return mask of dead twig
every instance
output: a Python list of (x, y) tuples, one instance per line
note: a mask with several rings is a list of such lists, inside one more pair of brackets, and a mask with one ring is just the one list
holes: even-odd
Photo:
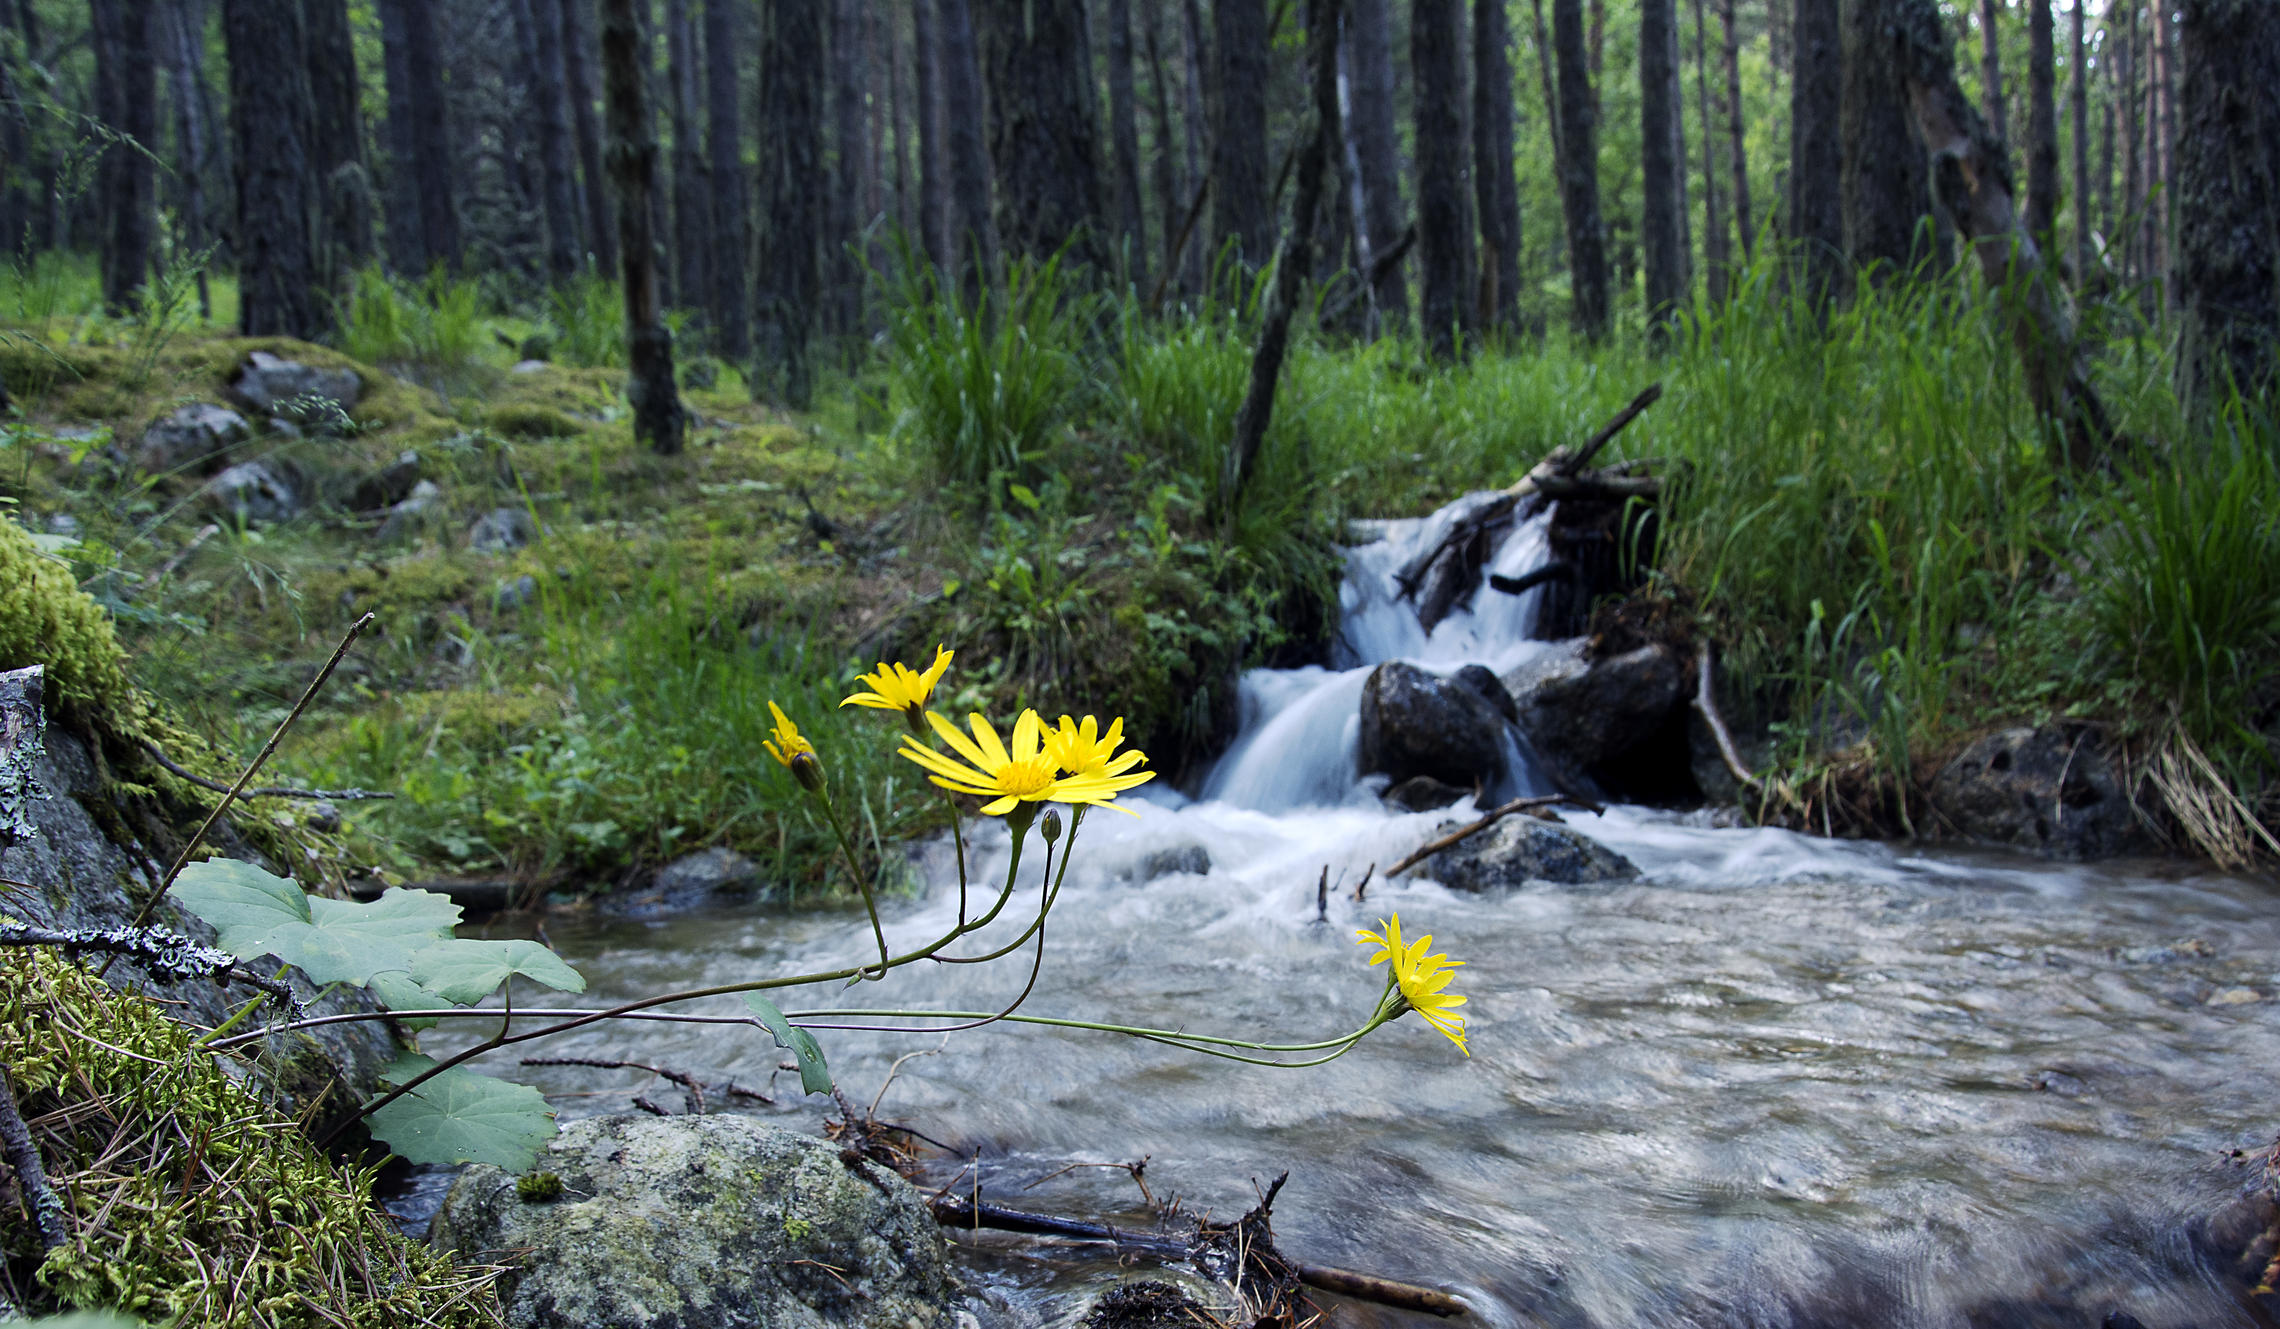
[(1596, 813), (1603, 813), (1604, 809), (1598, 805), (1567, 795), (1557, 794), (1519, 798), (1500, 805), (1475, 821), (1428, 842), (1387, 870), (1388, 878), (1401, 874), (1432, 856), (1490, 827), (1502, 819), (1515, 813), (1562, 803), (1571, 803)]
[(269, 995), (297, 1019), (305, 1012), (287, 983), (245, 971), (236, 957), (162, 927), (94, 928), (59, 930), (35, 927), (0, 919), (0, 947), (53, 946), (72, 958), (85, 951), (139, 959), (153, 976), (177, 981), (206, 976), (224, 984), (240, 981)]
[[(236, 796), (240, 798), (268, 797), (333, 801), (394, 799), (397, 795), (393, 792), (364, 790), (354, 788), (339, 790), (310, 790), (282, 787), (265, 787), (241, 790)], [(145, 752), (167, 771), (186, 781), (214, 792), (229, 793), (231, 786), (200, 776), (174, 762), (162, 751), (146, 740), (141, 745)]]
[(1711, 647), (1705, 641), (1698, 652), (1697, 669), (1697, 689), (1692, 704), (1709, 727), (1723, 763), (1742, 786), (1754, 790), (1761, 789), (1761, 782), (1742, 761), (1732, 738), (1717, 709), (1713, 691)]
[(68, 1211), (51, 1186), (36, 1145), (20, 1113), (4, 1068), (0, 1068), (0, 1154), (15, 1174), (18, 1186), (30, 1208), (43, 1250), (51, 1251), (70, 1241)]

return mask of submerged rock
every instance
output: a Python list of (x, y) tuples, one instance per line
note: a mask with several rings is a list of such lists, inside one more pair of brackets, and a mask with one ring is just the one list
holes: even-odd
[(1422, 775), (1465, 788), (1491, 782), (1501, 771), (1505, 717), (1472, 677), (1446, 678), (1397, 660), (1376, 667), (1365, 682), (1360, 707), (1359, 769), (1362, 774), (1384, 773), (1397, 783)]
[(513, 1265), (498, 1286), (509, 1324), (520, 1329), (606, 1325), (614, 1328), (927, 1329), (944, 1321), (954, 1289), (944, 1239), (920, 1194), (894, 1172), (867, 1161), (845, 1162), (837, 1146), (744, 1117), (724, 1115), (664, 1119), (631, 1115), (591, 1119), (568, 1126), (543, 1155), (537, 1169), (560, 1177), (559, 1199), (527, 1201), (513, 1176), (487, 1164), (471, 1167), (452, 1188), (434, 1222), (430, 1238), (438, 1247)]
[(723, 896), (752, 894), (763, 886), (758, 863), (726, 847), (715, 846), (680, 857), (661, 870), (647, 891), (602, 897), (601, 906), (614, 916), (651, 919), (704, 906)]
[(2153, 846), (2096, 728), (2079, 724), (2056, 724), (2037, 728), (2016, 728), (1989, 735), (1971, 744), (1938, 774), (1929, 793), (1933, 808), (1966, 838), (2025, 849), (2050, 858), (2081, 861), (2147, 851)]
[(1573, 886), (1630, 880), (1639, 876), (1638, 869), (1627, 859), (1565, 825), (1550, 824), (1521, 816), (1508, 816), (1489, 828), (1433, 856), (1426, 868), (1434, 878), (1455, 890), (1480, 891), (1517, 888), (1533, 880)]
[(1447, 807), (1471, 795), (1472, 790), (1455, 786), (1428, 776), (1416, 776), (1389, 787), (1381, 796), (1381, 801), (1391, 807), (1408, 812), (1424, 812)]

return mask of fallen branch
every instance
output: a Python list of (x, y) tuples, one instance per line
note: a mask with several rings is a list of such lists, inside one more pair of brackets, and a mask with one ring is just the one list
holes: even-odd
[(21, 1115), (4, 1070), (0, 1068), (0, 1155), (14, 1172), (19, 1190), (30, 1208), (43, 1250), (51, 1251), (70, 1241), (68, 1211), (49, 1183), (35, 1142)]
[(1521, 594), (1545, 582), (1561, 578), (1574, 578), (1579, 572), (1573, 563), (1562, 560), (1552, 560), (1518, 577), (1508, 577), (1501, 574), (1491, 574), (1487, 580), (1492, 589), (1508, 594)]
[[(397, 796), (394, 792), (364, 790), (354, 788), (339, 790), (308, 790), (283, 787), (265, 787), (239, 791), (238, 798), (270, 797), (330, 801), (344, 801), (392, 799)], [(141, 745), (146, 753), (172, 774), (195, 785), (215, 792), (228, 793), (232, 787), (191, 772), (169, 758), (158, 748), (146, 740)]]
[(1595, 474), (1574, 476), (1549, 475), (1536, 478), (1536, 492), (1553, 499), (1618, 502), (1633, 498), (1654, 499), (1660, 496), (1663, 482), (1657, 477)]
[(1598, 814), (1605, 812), (1602, 806), (1568, 795), (1556, 794), (1515, 799), (1493, 809), (1476, 821), (1429, 842), (1387, 870), (1388, 877), (1405, 872), (1438, 852), (1447, 849), (1484, 830), (1510, 814), (1561, 803), (1570, 803)]
[(1547, 477), (1573, 477), (1588, 465), (1600, 450), (1661, 396), (1664, 389), (1659, 382), (1648, 386), (1579, 447), (1571, 452), (1563, 446), (1555, 449), (1520, 481), (1504, 492), (1514, 500), (1537, 492), (1541, 480)]
[(246, 971), (236, 957), (160, 926), (55, 930), (0, 919), (0, 947), (52, 946), (73, 958), (83, 952), (123, 955), (140, 961), (153, 977), (177, 981), (209, 977), (223, 984), (240, 982), (266, 993), (298, 1019), (305, 1014), (296, 996), (285, 982)]
[(1740, 784), (1753, 790), (1761, 787), (1759, 780), (1742, 761), (1732, 738), (1717, 709), (1713, 693), (1711, 649), (1706, 641), (1698, 652), (1697, 690), (1692, 705), (1700, 713), (1710, 730), (1723, 763)]

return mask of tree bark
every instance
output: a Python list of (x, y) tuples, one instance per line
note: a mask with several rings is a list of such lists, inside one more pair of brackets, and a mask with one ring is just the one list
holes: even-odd
[(2001, 21), (2005, 0), (1981, 0), (1980, 31), (1982, 46), (1981, 69), (1982, 97), (1986, 115), (1997, 138), (2005, 143), (2009, 143), (2007, 94), (2002, 77), (2000, 51)]
[(615, 186), (622, 284), (627, 321), (629, 392), (635, 438), (659, 454), (676, 454), (682, 449), (687, 424), (675, 382), (671, 333), (664, 321), (651, 223), (659, 154), (646, 95), (649, 50), (635, 11), (635, 0), (602, 0), (600, 43), (609, 138), (609, 166)]
[(564, 85), (571, 110), (583, 178), (584, 236), (596, 269), (605, 274), (619, 267), (609, 194), (609, 175), (604, 169), (602, 136), (595, 109), (597, 98), (593, 61), (597, 48), (591, 9), (596, 0), (561, 0)]
[(1703, 204), (1705, 229), (1704, 250), (1707, 301), (1713, 309), (1725, 305), (1731, 273), (1730, 236), (1723, 209), (1719, 178), (1719, 136), (1713, 110), (1710, 64), (1707, 53), (1708, 19), (1703, 0), (1693, 0), (1696, 35), (1697, 95), (1702, 133)]
[(1564, 141), (1564, 165), (1561, 191), (1569, 241), (1574, 320), (1577, 331), (1590, 343), (1603, 340), (1609, 328), (1609, 281), (1599, 204), (1597, 132), (1595, 98), (1588, 82), (1580, 0), (1553, 0), (1554, 42), (1559, 74), (1560, 118)]
[(1378, 266), (1377, 259), (1396, 245), (1405, 226), (1395, 96), (1395, 74), (1388, 0), (1351, 0), (1346, 26), (1348, 61), (1351, 72), (1352, 134), (1356, 151), (1358, 184), (1363, 200), (1363, 232), (1373, 299), (1381, 330), (1406, 327), (1409, 320), (1408, 284), (1400, 263)]
[(1265, 265), (1275, 244), (1273, 207), (1269, 192), (1267, 93), (1271, 78), (1266, 0), (1215, 0), (1213, 7), (1212, 152), (1211, 247), (1214, 261), (1232, 245), (1238, 262), (1249, 270)]
[(1179, 228), (1185, 192), (1172, 110), (1172, 91), (1160, 37), (1161, 8), (1154, 0), (1146, 0), (1146, 43), (1150, 75), (1150, 107), (1155, 149), (1152, 161), (1152, 185), (1157, 198), (1162, 243), (1159, 258), (1167, 278), (1179, 268)]
[[(1213, 173), (1206, 160), (1205, 135), (1212, 120), (1206, 106), (1206, 66), (1210, 64), (1199, 0), (1181, 0), (1184, 62), (1185, 142), (1187, 177), (1200, 199), (1213, 189)], [(1198, 296), (1204, 289), (1208, 243), (1204, 235), (1187, 228), (1187, 239), (1181, 243), (1181, 279), (1183, 291)]]
[(574, 156), (575, 145), (563, 75), (561, 17), (556, 0), (514, 0), (521, 42), (526, 91), (536, 124), (546, 228), (547, 267), (555, 280), (566, 280), (578, 271), (581, 250)]
[(2168, 3), (2158, 1), (2149, 6), (2152, 16), (2152, 110), (2148, 126), (2154, 138), (2148, 155), (2153, 189), (2157, 190), (2147, 210), (2148, 246), (2146, 270), (2156, 284), (2161, 304), (2166, 309), (2174, 297), (2169, 284), (2171, 261), (2171, 222), (2176, 202), (2175, 145), (2175, 48)]
[[(2123, 132), (2123, 185), (2119, 228), (2134, 232), (2120, 248), (2124, 278), (2135, 278), (2138, 274), (2137, 256), (2140, 250), (2135, 233), (2144, 226), (2144, 173), (2141, 151), (2144, 141), (2139, 83), (2142, 60), (2137, 36), (2136, 9), (2131, 0), (2123, 0), (2121, 11), (2124, 25), (2119, 42), (2116, 94), (2122, 106)], [(2108, 12), (2109, 25), (2114, 17), (2111, 7)]]
[(2267, 0), (2184, 0), (2177, 33), (2183, 67), (2182, 132), (2178, 140), (2177, 294), (2184, 317), (2178, 375), (2181, 395), (2203, 410), (2221, 403), (2231, 386), (2248, 398), (2272, 391), (2280, 361), (2280, 7)]
[(1720, 0), (1719, 10), (1723, 39), (1723, 51), (1733, 192), (1733, 208), (1740, 251), (1746, 264), (1754, 255), (1755, 232), (1747, 163), (1746, 130), (1739, 66), (1739, 37), (1736, 19), (1736, 0)]
[(112, 315), (130, 315), (149, 272), (156, 224), (154, 171), (151, 154), (157, 150), (156, 76), (152, 18), (147, 0), (90, 0), (91, 35), (106, 96), (102, 111), (105, 120), (132, 142), (110, 144), (102, 153), (102, 204), (109, 224), (103, 232), (102, 281), (105, 307)]
[(1900, 74), (1898, 34), (1902, 12), (1915, 0), (1849, 0), (1844, 9), (1840, 114), (1841, 167), (1840, 190), (1846, 251), (1853, 264), (1878, 282), (1908, 275), (1931, 254), (1920, 227), (1930, 204), (1925, 142), (1909, 110), (1908, 93)]
[[(1508, 334), (1518, 331), (1521, 275), (1521, 219), (1515, 170), (1515, 111), (1507, 8), (1504, 0), (1475, 0), (1473, 11), (1473, 122), (1475, 186), (1482, 246), (1482, 284), (1485, 289), (1480, 316), (1483, 324)], [(1673, 0), (1659, 0), (1667, 10)]]
[(2027, 225), (2047, 254), (2056, 254), (2056, 219), (2059, 202), (2059, 157), (2056, 106), (2056, 71), (2055, 32), (2050, 0), (2026, 0), (2030, 32)]
[(974, 13), (984, 61), (988, 134), (999, 240), (1008, 257), (1044, 261), (1067, 246), (1071, 260), (1096, 272), (1105, 271), (1092, 89), (1088, 68), (1067, 57), (1082, 44), (1083, 9), (1074, 5), (1039, 5), (1030, 0), (974, 0)]
[(813, 377), (807, 346), (816, 320), (821, 271), (819, 251), (823, 218), (823, 138), (826, 11), (818, 4), (797, 0), (768, 6), (760, 81), (760, 124), (763, 143), (761, 191), (765, 218), (761, 249), (758, 363), (751, 377), (753, 396), (802, 411), (812, 405)]
[(2074, 224), (2073, 273), (2078, 284), (2087, 281), (2090, 253), (2090, 217), (2095, 191), (2090, 171), (2090, 124), (2088, 108), (2088, 44), (2086, 20), (2087, 0), (2072, 0), (2072, 61), (2070, 97), (2073, 126)]
[(230, 68), (230, 112), (235, 147), (241, 332), (247, 336), (321, 337), (330, 326), (325, 305), (318, 297), (310, 222), (313, 179), (310, 154), (311, 96), (303, 60), (306, 45), (300, 6), (264, 0), (223, 0), (222, 21)]
[[(1553, 45), (1543, 13), (1543, 0), (1531, 0), (1534, 39), (1547, 127), (1549, 132), (1555, 189), (1564, 187), (1566, 176), (1565, 153), (1565, 137), (1559, 114), (1558, 83), (1555, 75)], [(1566, 223), (1563, 210), (1563, 235)]]
[(1674, 0), (1641, 0), (1639, 41), (1642, 144), (1642, 242), (1650, 338), (1658, 347), (1667, 342), (1669, 330), (1688, 294), (1689, 281), (1680, 221), (1679, 175), (1685, 169), (1676, 123), (1679, 116), (1677, 19)]
[(750, 242), (747, 219), (748, 180), (741, 157), (741, 90), (738, 61), (742, 0), (707, 0), (703, 11), (711, 201), (711, 249), (710, 256), (712, 348), (717, 356), (741, 365), (752, 352), (748, 298), (748, 249)]
[(1411, 15), (1411, 51), (1414, 100), (1422, 334), (1430, 357), (1443, 363), (1455, 359), (1460, 340), (1472, 332), (1473, 219), (1466, 158), (1463, 106), (1466, 79), (1463, 62), (1464, 16), (1461, 0), (1414, 0)]
[(833, 156), (830, 216), (818, 239), (824, 286), (824, 324), (837, 334), (852, 334), (861, 322), (862, 276), (857, 247), (869, 220), (865, 197), (867, 191), (865, 81), (863, 0), (833, 0), (830, 35), (830, 111)]
[(699, 60), (688, 0), (668, 0), (666, 26), (669, 100), (673, 142), (673, 208), (675, 273), (681, 305), (697, 309), (708, 305), (711, 299), (709, 240), (712, 228), (709, 171), (699, 130)]
[(914, 0), (913, 11), (916, 134), (918, 159), (920, 247), (937, 271), (949, 271), (954, 257), (947, 236), (947, 193), (941, 125), (940, 85), (940, 48), (937, 31), (935, 0)]
[(1789, 186), (1789, 235), (1799, 245), (1804, 279), (1816, 302), (1844, 295), (1845, 262), (1841, 198), (1842, 156), (1838, 131), (1842, 100), (1841, 41), (1838, 0), (1796, 0), (1792, 33), (1795, 72), (1791, 87), (1791, 166)]
[(1935, 0), (1899, 0), (1894, 15), (1894, 61), (1931, 159), (1931, 171), (1942, 206), (1976, 255), (1989, 288), (1996, 292), (2022, 363), (2028, 394), (2041, 415), (2051, 423), (2055, 461), (2081, 469), (2109, 459), (2113, 433), (2078, 344), (2064, 293), (2015, 207), (2011, 173), (2001, 145), (1955, 81), (1951, 43)]
[(1149, 257), (1142, 192), (1137, 103), (1129, 0), (1106, 0), (1107, 64), (1111, 132), (1114, 154), (1118, 232), (1129, 280), (1139, 289), (1146, 289)]
[(436, 265), (455, 266), (461, 253), (461, 227), (453, 188), (452, 151), (443, 78), (443, 62), (432, 0), (379, 0), (388, 76), (387, 115), (391, 154), (390, 255), (401, 273), (419, 274)]
[(939, 19), (943, 75), (944, 105), (953, 210), (951, 237), (961, 288), (970, 304), (977, 302), (996, 266), (996, 245), (991, 226), (990, 167), (984, 139), (984, 97), (970, 0), (940, 0)]
[(346, 0), (303, 0), (313, 109), (311, 149), (324, 200), (321, 238), (327, 261), (322, 265), (332, 276), (336, 289), (345, 272), (366, 262), (373, 253), (371, 186), (364, 145), (361, 91)]
[[(210, 127), (205, 114), (202, 40), (193, 41), (190, 19), (181, 0), (168, 4), (160, 18), (159, 39), (169, 68), (176, 134), (182, 158), (179, 180), (184, 243), (193, 254), (206, 252), (212, 232), (206, 190), (206, 178), (211, 158)], [(19, 194), (12, 198), (12, 223), (6, 236), (0, 238), (14, 252), (26, 252), (31, 200)], [(201, 321), (212, 321), (209, 279), (205, 264), (200, 266), (196, 277)], [(13, 162), (23, 162), (26, 148), (21, 142), (0, 144)], [(0, 100), (6, 100), (7, 88), (0, 85)], [(14, 125), (14, 117), (7, 118), (0, 125)], [(5, 84), (6, 74), (0, 71), (0, 84)]]

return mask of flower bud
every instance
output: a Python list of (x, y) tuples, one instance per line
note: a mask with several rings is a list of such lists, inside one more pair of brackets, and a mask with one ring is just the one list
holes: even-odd
[(820, 762), (812, 752), (800, 752), (794, 754), (787, 764), (791, 773), (804, 790), (819, 796), (823, 794), (825, 787), (825, 775)]
[(1062, 834), (1062, 819), (1058, 809), (1046, 811), (1041, 821), (1040, 832), (1048, 846), (1055, 844)]

